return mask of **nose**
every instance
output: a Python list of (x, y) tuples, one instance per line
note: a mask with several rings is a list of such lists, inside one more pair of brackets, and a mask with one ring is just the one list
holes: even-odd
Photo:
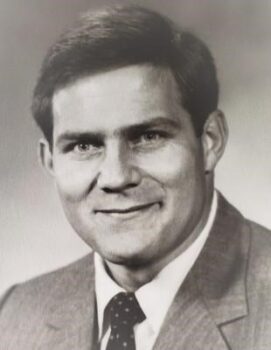
[(97, 179), (97, 184), (99, 188), (107, 192), (119, 192), (129, 188), (137, 186), (141, 180), (141, 176), (139, 170), (133, 163), (133, 158), (129, 151), (127, 146), (116, 142), (110, 144), (106, 149), (103, 160), (102, 160), (99, 171), (99, 175)]

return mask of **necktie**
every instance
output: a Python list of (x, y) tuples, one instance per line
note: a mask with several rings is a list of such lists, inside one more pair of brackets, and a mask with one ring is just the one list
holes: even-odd
[(111, 331), (109, 339), (107, 345), (106, 350), (135, 350), (134, 330), (133, 329), (134, 325), (141, 322), (146, 318), (136, 299), (134, 293), (126, 293), (122, 292), (113, 297), (109, 303), (107, 307), (109, 314), (110, 323), (111, 327)]

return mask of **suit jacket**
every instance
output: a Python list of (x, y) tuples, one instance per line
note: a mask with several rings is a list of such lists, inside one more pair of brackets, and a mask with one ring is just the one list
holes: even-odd
[[(217, 215), (209, 237), (198, 259), (177, 294), (168, 312), (160, 333), (154, 346), (154, 350), (263, 350), (270, 350), (271, 346), (271, 235), (269, 231), (243, 218), (240, 213), (220, 196)], [(86, 350), (95, 349), (96, 317), (93, 257), (91, 254), (68, 266), (15, 287), (4, 299), (0, 315), (0, 350)]]

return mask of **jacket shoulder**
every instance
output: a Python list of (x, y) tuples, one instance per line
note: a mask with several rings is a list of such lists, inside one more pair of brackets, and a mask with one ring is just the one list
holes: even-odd
[(42, 275), (20, 284), (14, 286), (9, 289), (2, 298), (0, 306), (0, 332), (1, 330), (1, 325), (11, 322), (16, 324), (16, 319), (30, 320), (38, 315), (41, 319), (53, 300), (69, 293), (73, 293), (73, 292), (80, 282), (80, 280), (85, 279), (86, 275), (91, 276), (91, 271), (93, 263), (92, 254), (90, 254), (68, 265), (51, 272)]
[(247, 221), (251, 233), (250, 238), (250, 246), (249, 257), (247, 263), (247, 274), (246, 283), (247, 287), (246, 294), (247, 292), (248, 314), (250, 316), (245, 318), (243, 323), (244, 329), (250, 330), (247, 334), (247, 338), (252, 343), (251, 348), (256, 349), (270, 349), (271, 333), (271, 304), (270, 300), (271, 290), (271, 232), (260, 225), (250, 221)]
[(249, 275), (253, 276), (253, 282), (256, 283), (257, 281), (264, 284), (271, 290), (271, 231), (264, 227), (254, 222), (247, 220), (250, 229), (251, 235), (250, 252), (248, 264), (248, 271)]

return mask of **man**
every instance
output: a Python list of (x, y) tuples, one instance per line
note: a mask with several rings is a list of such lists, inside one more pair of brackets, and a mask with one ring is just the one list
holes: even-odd
[(3, 298), (0, 316), (1, 349), (131, 349), (142, 350), (175, 349), (258, 350), (269, 349), (271, 342), (270, 263), (270, 232), (247, 220), (218, 193), (214, 191), (214, 169), (224, 150), (227, 138), (227, 127), (223, 114), (218, 108), (218, 86), (214, 64), (210, 52), (200, 40), (157, 13), (135, 6), (113, 8), (96, 14), (88, 13), (53, 45), (45, 58), (33, 97), (33, 115), (44, 134), (39, 146), (42, 163), (54, 178), (67, 218), (80, 237), (93, 249), (94, 253), (68, 266), (15, 287)]

